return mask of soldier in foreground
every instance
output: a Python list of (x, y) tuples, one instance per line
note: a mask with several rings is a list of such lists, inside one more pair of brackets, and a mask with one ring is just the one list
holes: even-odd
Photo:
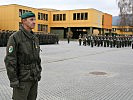
[(38, 39), (32, 30), (35, 26), (35, 14), (31, 12), (25, 12), (21, 17), (22, 25), (21, 29), (17, 32), (13, 33), (10, 37), (8, 41), (6, 52), (5, 63), (7, 71), (7, 74), (10, 81), (10, 87), (14, 88), (13, 89), (13, 100), (36, 100), (37, 96), (38, 85), (38, 81), (40, 81), (41, 77), (41, 72), (42, 70), (41, 65), (41, 61), (39, 53), (40, 53), (40, 48)]

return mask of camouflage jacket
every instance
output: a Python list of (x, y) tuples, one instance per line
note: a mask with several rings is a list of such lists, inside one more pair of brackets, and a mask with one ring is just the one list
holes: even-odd
[(33, 32), (30, 32), (26, 31), (23, 27), (17, 32), (12, 34), (9, 38), (7, 45), (6, 52), (5, 63), (7, 71), (7, 74), (10, 81), (10, 86), (13, 87), (18, 86), (20, 81), (28, 81), (37, 80), (39, 81), (41, 77), (41, 72), (42, 68), (41, 67), (40, 50), (39, 41), (38, 39)]

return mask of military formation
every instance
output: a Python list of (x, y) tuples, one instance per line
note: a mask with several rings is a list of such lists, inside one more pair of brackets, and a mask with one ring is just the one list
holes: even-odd
[[(58, 35), (53, 34), (49, 34), (39, 33), (40, 32), (36, 33), (36, 34), (39, 39), (39, 43), (40, 45), (49, 44), (58, 44), (59, 40)], [(4, 30), (2, 31), (0, 31), (0, 47), (3, 47), (7, 45), (7, 42), (11, 34), (12, 34), (17, 31), (11, 31), (5, 30), (7, 31)]]
[(133, 36), (119, 36), (121, 35), (117, 36), (119, 35), (115, 36), (110, 36), (100, 35), (96, 36), (90, 35), (85, 35), (87, 34), (81, 35), (80, 33), (79, 38), (79, 45), (81, 46), (82, 43), (84, 46), (88, 46), (86, 45), (93, 47), (95, 46), (100, 47), (104, 47), (117, 48), (132, 47), (133, 50)]

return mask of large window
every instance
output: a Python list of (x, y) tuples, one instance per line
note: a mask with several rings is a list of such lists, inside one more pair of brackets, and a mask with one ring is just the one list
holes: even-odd
[(88, 13), (86, 12), (84, 13), (73, 13), (73, 20), (88, 20)]
[(26, 12), (32, 12), (28, 10), (19, 9), (19, 17), (22, 17), (20, 16)]
[(65, 21), (66, 19), (66, 14), (53, 14), (53, 21)]
[(42, 31), (46, 33), (48, 32), (48, 25), (40, 24), (38, 24), (38, 31)]
[(38, 12), (38, 20), (44, 20), (48, 21), (48, 14)]

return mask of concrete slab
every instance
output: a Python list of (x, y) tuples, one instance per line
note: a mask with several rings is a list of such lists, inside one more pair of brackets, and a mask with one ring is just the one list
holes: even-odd
[[(37, 100), (133, 100), (133, 65), (132, 61), (133, 55), (133, 51), (130, 47), (122, 48), (96, 47), (92, 48), (89, 46), (79, 46), (77, 41), (70, 41), (70, 44), (67, 43), (67, 41), (60, 41), (59, 45), (41, 45), (42, 52), (41, 53), (43, 71), (42, 72), (42, 79), (39, 83), (38, 98)], [(3, 60), (5, 55), (5, 48), (0, 48), (0, 57), (1, 55), (0, 62), (0, 100), (11, 100), (12, 93), (12, 89), (9, 86), (9, 81), (7, 77)], [(105, 75), (101, 75), (91, 74), (91, 72), (103, 72), (107, 73)]]

